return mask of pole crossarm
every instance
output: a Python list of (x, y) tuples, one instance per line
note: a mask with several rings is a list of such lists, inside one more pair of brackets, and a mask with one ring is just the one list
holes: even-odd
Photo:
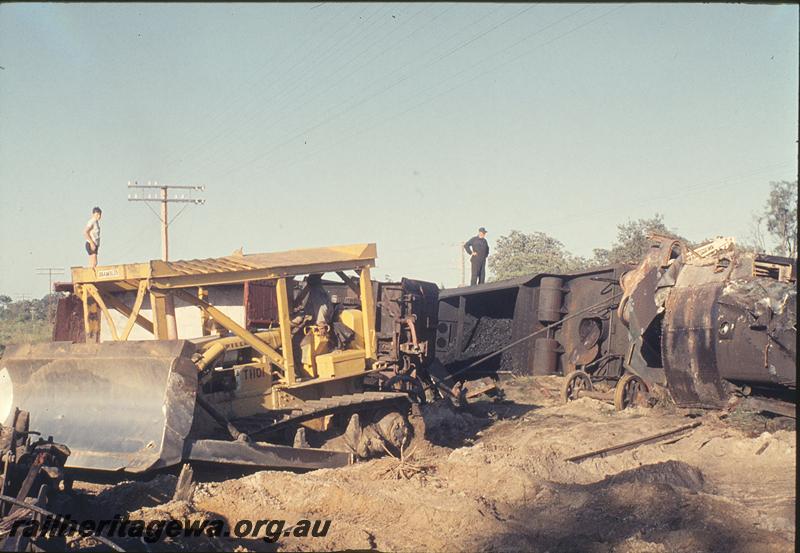
[(54, 275), (64, 275), (64, 269), (60, 267), (41, 267), (36, 269), (36, 274), (42, 276), (47, 275), (49, 283), (48, 284), (48, 294), (51, 294), (53, 291), (52, 281)]
[(135, 183), (128, 182), (128, 188), (155, 189), (167, 188), (182, 189), (187, 189), (200, 191), (204, 191), (205, 187), (202, 185), (171, 185), (147, 184), (147, 185)]
[[(132, 183), (128, 181), (128, 188), (158, 190), (159, 192), (158, 197), (151, 197), (143, 198), (129, 195), (128, 201), (149, 203), (156, 202), (161, 203), (161, 215), (155, 214), (160, 220), (161, 226), (162, 248), (162, 259), (166, 262), (169, 258), (169, 246), (168, 229), (172, 221), (168, 217), (168, 203), (177, 203), (201, 205), (205, 203), (204, 199), (197, 198), (169, 197), (169, 189), (176, 189), (200, 191), (204, 191), (204, 186), (200, 185), (172, 185), (153, 183), (155, 184), (140, 184), (137, 182)], [(152, 210), (149, 205), (147, 207)], [(183, 211), (184, 207), (179, 213)]]
[[(200, 205), (205, 203), (204, 199), (178, 198), (169, 198), (165, 201), (172, 203), (192, 203)], [(157, 202), (161, 203), (165, 200), (158, 198), (139, 198), (133, 197), (127, 199), (134, 202), (138, 201), (143, 202)]]

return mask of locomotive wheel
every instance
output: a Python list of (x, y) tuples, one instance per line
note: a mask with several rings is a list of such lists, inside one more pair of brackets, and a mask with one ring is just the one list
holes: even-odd
[(645, 382), (639, 377), (627, 372), (618, 382), (615, 389), (614, 399), (614, 403), (616, 410), (621, 411), (631, 406), (647, 406), (649, 397), (649, 389)]
[(581, 370), (576, 370), (569, 374), (562, 386), (561, 395), (562, 402), (566, 403), (573, 400), (578, 399), (580, 390), (585, 390), (589, 391), (593, 389), (593, 386), (590, 378), (588, 374)]

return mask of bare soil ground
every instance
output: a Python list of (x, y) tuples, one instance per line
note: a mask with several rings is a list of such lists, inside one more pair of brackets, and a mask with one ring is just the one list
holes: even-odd
[[(559, 377), (516, 378), (504, 384), (506, 401), (480, 401), (464, 413), (440, 403), (423, 409), (425, 428), (417, 424), (417, 434), (405, 453), (405, 475), (398, 459), (386, 457), (341, 468), (299, 474), (267, 470), (228, 480), (198, 482), (192, 502), (169, 502), (175, 486), (175, 475), (159, 475), (150, 481), (105, 485), (76, 483), (76, 498), (84, 514), (130, 513), (130, 518), (225, 518), (231, 526), (241, 519), (330, 519), (329, 535), (319, 538), (283, 536), (274, 544), (260, 539), (198, 539), (161, 542), (154, 549), (267, 551), (348, 550), (417, 551), (532, 551), (536, 552), (609, 551), (624, 553), (677, 552), (794, 552), (796, 434), (793, 429), (778, 429), (773, 422), (751, 414), (722, 415), (718, 412), (692, 412), (668, 407), (636, 408), (617, 413), (611, 405), (585, 398), (564, 405), (558, 400)], [(703, 423), (688, 433), (611, 455), (569, 463), (567, 457), (673, 429), (693, 421)], [(91, 538), (71, 543), (74, 548), (92, 549)], [(128, 550), (146, 549), (145, 543), (123, 544)]]

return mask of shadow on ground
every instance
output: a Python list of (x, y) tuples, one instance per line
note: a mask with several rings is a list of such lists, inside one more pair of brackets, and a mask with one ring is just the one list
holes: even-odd
[[(120, 536), (118, 531), (112, 536), (103, 534), (126, 551), (166, 551), (170, 552), (239, 550), (273, 552), (278, 545), (259, 538), (253, 539), (236, 538), (231, 532), (230, 521), (220, 514), (211, 512), (198, 513), (187, 502), (171, 502), (178, 478), (171, 474), (160, 474), (147, 480), (126, 481), (102, 490), (95, 494), (78, 490), (66, 495), (67, 499), (61, 502), (54, 510), (63, 516), (67, 515), (74, 521), (92, 520), (96, 521), (126, 518), (130, 520), (143, 520), (151, 533), (147, 536), (136, 537)], [(166, 536), (163, 526), (169, 520), (175, 520), (187, 525), (187, 521), (196, 521), (195, 532), (174, 537)], [(109, 547), (90, 537), (70, 542), (70, 549), (84, 551), (108, 551)], [(222, 535), (212, 531), (208, 521), (222, 521)], [(199, 526), (205, 520), (205, 525)]]
[(610, 476), (596, 483), (585, 485), (549, 483), (546, 492), (514, 516), (523, 525), (508, 523), (509, 531), (498, 535), (489, 536), (479, 548), (491, 551), (521, 550), (557, 552), (592, 551), (645, 552), (653, 551), (721, 552), (760, 550), (768, 542), (784, 542), (783, 538), (739, 521), (732, 509), (726, 512), (724, 506), (712, 508), (707, 494), (714, 491), (708, 488), (699, 469), (678, 461), (669, 461), (639, 467)]
[(476, 438), (479, 432), (500, 420), (516, 418), (538, 408), (536, 405), (486, 399), (472, 402), (462, 408), (456, 408), (448, 401), (440, 401), (419, 406), (421, 418), (424, 422), (424, 438), (433, 445), (451, 448), (457, 448), (466, 445)]

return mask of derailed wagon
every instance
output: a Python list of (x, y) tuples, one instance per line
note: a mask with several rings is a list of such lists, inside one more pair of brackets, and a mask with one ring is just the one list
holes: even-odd
[(796, 260), (736, 251), (731, 239), (718, 239), (695, 250), (669, 236), (650, 236), (651, 247), (638, 266), (621, 264), (565, 274), (542, 273), (476, 286), (441, 291), (436, 345), (438, 358), (459, 378), (474, 378), (508, 371), (518, 374), (564, 374), (563, 401), (589, 396), (613, 402), (618, 409), (647, 404), (651, 388), (663, 386), (679, 406), (719, 408), (738, 398), (746, 398), (755, 408), (793, 417), (796, 388)]

